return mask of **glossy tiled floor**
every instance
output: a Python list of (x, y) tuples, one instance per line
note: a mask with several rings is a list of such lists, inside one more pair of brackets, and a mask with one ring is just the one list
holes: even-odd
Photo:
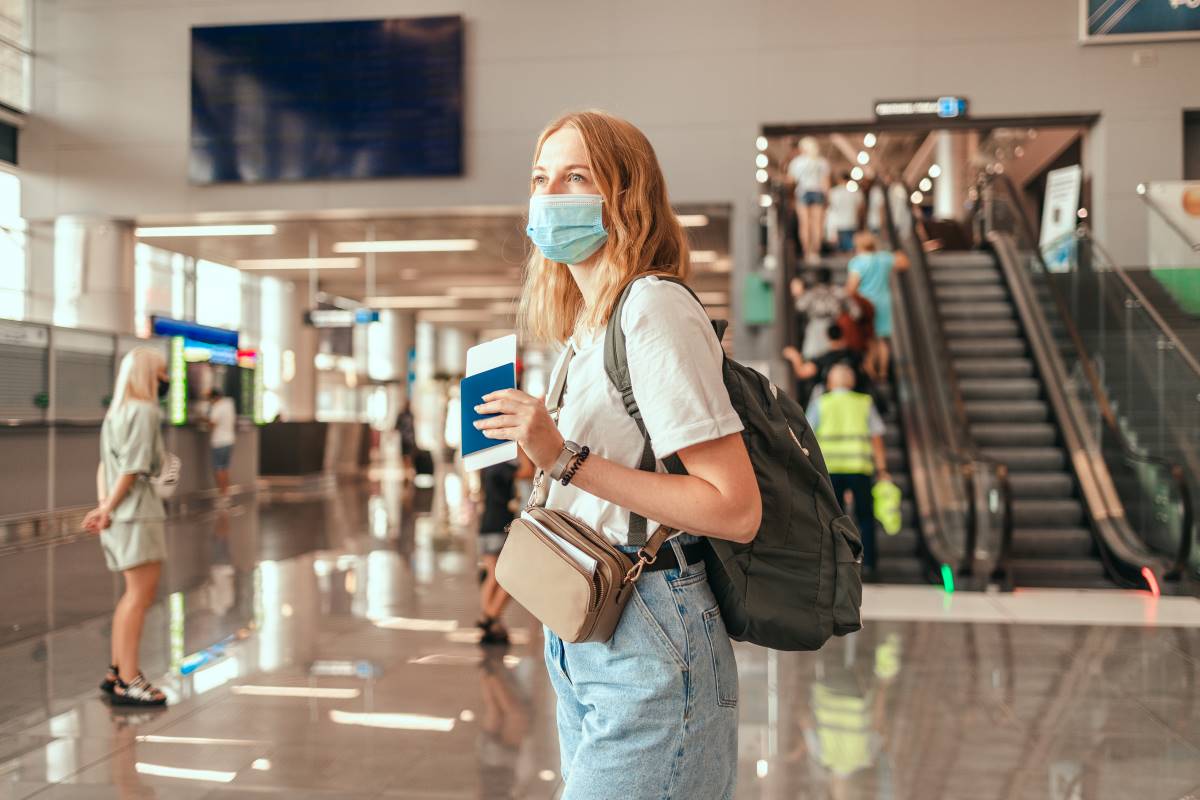
[[(84, 540), (0, 559), (0, 585), (11, 598), (0, 619), (0, 798), (549, 798), (558, 786), (552, 700), (540, 659), (540, 635), (525, 615), (512, 614), (519, 642), (507, 651), (484, 651), (474, 642), (475, 566), (470, 510), (453, 475), (435, 496), (385, 481), (326, 495), (241, 505), (172, 526), (165, 595), (148, 620), (144, 657), (147, 672), (163, 678), (175, 702), (164, 712), (113, 711), (94, 689), (106, 657), (106, 617), (115, 590), (94, 541)], [(739, 645), (742, 718), (738, 798), (1012, 798), (1177, 800), (1200, 792), (1200, 602), (1115, 593), (1048, 592), (948, 597), (931, 587), (868, 587), (865, 630), (813, 654), (780, 654)]]

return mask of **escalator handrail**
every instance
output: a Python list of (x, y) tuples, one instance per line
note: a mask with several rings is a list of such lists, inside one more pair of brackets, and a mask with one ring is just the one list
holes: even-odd
[[(977, 578), (988, 579), (993, 571), (1006, 563), (1010, 551), (1013, 533), (1012, 498), (1006, 465), (983, 454), (970, 435), (965, 401), (954, 370), (949, 369), (940, 375), (925, 373), (923, 385), (941, 388), (935, 391), (941, 402), (940, 426), (949, 440), (938, 448), (939, 454), (958, 467), (964, 479), (969, 485), (963, 488), (967, 515), (964, 551), (959, 569)], [(936, 294), (922, 240), (917, 232), (921, 229), (915, 213), (910, 206), (910, 256), (916, 268), (908, 271), (915, 276), (902, 282), (894, 273), (893, 278), (904, 290), (919, 279), (919, 287), (911, 287), (922, 294), (919, 302), (905, 304), (901, 314), (906, 316), (910, 307), (932, 317), (926, 327), (926, 346), (933, 349), (931, 355), (936, 363), (952, 364), (950, 353), (944, 337), (944, 322), (935, 300)], [(1001, 517), (1000, 543), (986, 575), (976, 575), (980, 520), (977, 464), (987, 464), (995, 476)], [(904, 244), (891, 209), (890, 184), (885, 191), (884, 215), (894, 243), (898, 247)], [(901, 181), (896, 181), (908, 197), (910, 189)], [(927, 369), (930, 365), (922, 358), (922, 363)]]
[[(1170, 460), (1140, 452), (1133, 448), (1118, 424), (1097, 371), (1074, 321), (1069, 312), (1067, 302), (1053, 281), (1047, 281), (1057, 309), (1099, 409), (1105, 426), (1113, 437), (1124, 457), (1134, 461), (1163, 468), (1171, 478), (1179, 493), (1183, 513), (1179, 548), (1172, 563), (1165, 571), (1164, 577), (1176, 578), (1182, 575), (1190, 559), (1193, 543), (1193, 503), (1184, 471), (1180, 465)], [(1006, 174), (992, 175), (992, 182), (1000, 186), (1013, 210), (1025, 238), (1044, 272), (1050, 272), (1037, 245), (1037, 239), (1027, 205), (1011, 179)]]

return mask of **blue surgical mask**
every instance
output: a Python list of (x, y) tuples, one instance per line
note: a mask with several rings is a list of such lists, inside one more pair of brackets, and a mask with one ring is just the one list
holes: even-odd
[(602, 218), (603, 197), (596, 195), (572, 194), (541, 194), (530, 197), (528, 224), (526, 233), (547, 260), (570, 265), (577, 264), (587, 259), (603, 246), (608, 237)]

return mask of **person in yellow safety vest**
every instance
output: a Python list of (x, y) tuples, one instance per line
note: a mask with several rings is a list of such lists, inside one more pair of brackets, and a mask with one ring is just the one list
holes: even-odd
[(886, 426), (874, 407), (870, 395), (853, 391), (855, 380), (854, 370), (840, 363), (829, 371), (826, 391), (811, 401), (807, 411), (807, 418), (819, 444), (831, 477), (835, 493), (844, 506), (846, 491), (853, 495), (854, 514), (862, 537), (864, 577), (873, 578), (876, 569), (875, 524), (872, 494), (872, 475), (876, 474), (879, 480), (889, 480), (883, 436)]

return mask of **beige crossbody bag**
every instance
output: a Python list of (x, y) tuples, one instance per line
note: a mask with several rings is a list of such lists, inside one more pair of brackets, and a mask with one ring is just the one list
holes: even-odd
[[(536, 476), (532, 495), (523, 514), (509, 526), (508, 536), (496, 567), (496, 580), (512, 597), (565, 642), (607, 642), (612, 636), (643, 569), (655, 561), (660, 547), (676, 531), (661, 525), (637, 554), (636, 562), (587, 524), (565, 512), (544, 508), (549, 494), (548, 476), (541, 470)], [(549, 397), (548, 410), (556, 422), (566, 388), (566, 375), (574, 352), (569, 348)]]

